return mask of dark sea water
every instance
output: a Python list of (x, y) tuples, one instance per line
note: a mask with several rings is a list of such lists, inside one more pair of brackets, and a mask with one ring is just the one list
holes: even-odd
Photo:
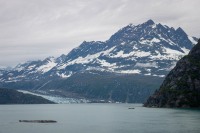
[[(200, 110), (169, 109), (165, 109), (145, 108), (138, 104), (59, 104), (55, 105), (0, 105), (0, 133), (200, 133)], [(59, 122), (55, 123), (51, 123), (47, 124), (43, 123), (20, 123), (19, 120), (55, 120)], [(134, 107), (136, 109), (127, 109), (130, 107)]]

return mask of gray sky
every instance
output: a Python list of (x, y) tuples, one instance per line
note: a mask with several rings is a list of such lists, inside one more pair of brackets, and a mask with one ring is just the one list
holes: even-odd
[(200, 0), (0, 0), (0, 66), (13, 66), (21, 62), (32, 60), (43, 59), (49, 56), (54, 56), (56, 57), (62, 54), (67, 54), (72, 49), (80, 45), (84, 40), (89, 41), (106, 41), (110, 36), (121, 28), (131, 23), (136, 25), (144, 22), (150, 19), (154, 20), (157, 23), (161, 23), (175, 28), (182, 27), (188, 35), (200, 37), (200, 19), (199, 15), (200, 11), (199, 4), (200, 6)]

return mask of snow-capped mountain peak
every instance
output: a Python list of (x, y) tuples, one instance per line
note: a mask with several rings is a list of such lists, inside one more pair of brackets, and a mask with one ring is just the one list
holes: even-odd
[(171, 70), (178, 60), (188, 53), (191, 48), (197, 43), (197, 38), (191, 37), (186, 34), (182, 28), (175, 29), (159, 23), (157, 24), (151, 19), (143, 23), (136, 25), (130, 24), (124, 27), (111, 36), (108, 40), (104, 42), (98, 41), (94, 41), (88, 42), (84, 41), (80, 46), (74, 49), (66, 55), (62, 55), (57, 58), (50, 57), (42, 61), (35, 61), (22, 64), (18, 65), (17, 67), (10, 71), (4, 72), (3, 76), (0, 77), (3, 81), (9, 81), (30, 80), (43, 79), (51, 77), (58, 78), (65, 78), (69, 77), (75, 73), (93, 70), (100, 71), (104, 71), (116, 73), (137, 74), (157, 76), (163, 77)]

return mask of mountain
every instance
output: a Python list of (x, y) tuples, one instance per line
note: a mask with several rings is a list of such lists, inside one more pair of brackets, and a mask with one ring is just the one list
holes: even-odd
[[(131, 76), (136, 81), (136, 77), (139, 75), (141, 80), (143, 79), (144, 83), (138, 84), (142, 90), (147, 86), (146, 81), (151, 78), (155, 79), (152, 86), (157, 87), (161, 84), (163, 78), (175, 65), (177, 61), (189, 52), (192, 47), (196, 44), (197, 38), (188, 36), (181, 28), (176, 29), (160, 24), (156, 24), (151, 19), (146, 22), (135, 26), (131, 24), (121, 29), (104, 42), (98, 41), (84, 42), (78, 47), (74, 49), (66, 55), (62, 54), (59, 58), (49, 57), (44, 60), (32, 61), (17, 65), (16, 67), (11, 70), (3, 71), (0, 77), (1, 86), (4, 87), (19, 88), (41, 90), (49, 90), (50, 84), (56, 84), (58, 86), (53, 85), (56, 89), (60, 89), (69, 92), (77, 93), (89, 97), (93, 97), (92, 90), (95, 90), (95, 80), (88, 81), (85, 87), (81, 85), (77, 88), (86, 88), (89, 86), (94, 86), (88, 91), (84, 90), (81, 94), (75, 87), (69, 88), (68, 86), (76, 86), (72, 80), (75, 79), (81, 82), (86, 82), (85, 79), (79, 78), (76, 76), (80, 74), (89, 77), (94, 77), (99, 74), (104, 83), (102, 87), (109, 86), (111, 85), (106, 83), (104, 74), (111, 75), (109, 80), (113, 81), (121, 76), (125, 78)], [(108, 94), (112, 95), (116, 90), (111, 87), (105, 96), (101, 96), (98, 92), (95, 97), (108, 97)], [(134, 87), (130, 87), (124, 92), (128, 95), (128, 90), (134, 90)], [(138, 95), (143, 92), (136, 91)], [(65, 84), (70, 80), (70, 85)], [(57, 84), (58, 83), (62, 82), (62, 86)], [(123, 89), (120, 86), (117, 90)], [(152, 89), (149, 89), (148, 92), (152, 92)], [(115, 86), (115, 82), (113, 82), (112, 86)], [(130, 81), (132, 84), (136, 82)], [(119, 101), (127, 101), (122, 99)], [(143, 97), (143, 99), (147, 96), (148, 94)]]
[(192, 49), (187, 56), (183, 57), (176, 65), (174, 69), (172, 69), (165, 79), (161, 86), (159, 90), (155, 91), (155, 93), (151, 96), (149, 98), (145, 104), (144, 105), (144, 106), (149, 107), (200, 107), (200, 40), (199, 40), (197, 45), (192, 48)]
[(15, 90), (9, 89), (4, 89), (0, 88), (0, 104), (50, 104), (54, 103), (41, 97), (28, 94), (24, 94)]

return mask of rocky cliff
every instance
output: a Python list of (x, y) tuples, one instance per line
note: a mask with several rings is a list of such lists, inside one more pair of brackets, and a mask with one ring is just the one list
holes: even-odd
[(194, 46), (187, 56), (183, 57), (180, 61), (178, 61), (174, 69), (171, 70), (171, 71), (166, 77), (159, 90), (155, 91), (155, 93), (151, 96), (149, 98), (145, 104), (144, 105), (144, 106), (149, 107), (200, 107), (200, 40), (199, 40), (197, 45)]

